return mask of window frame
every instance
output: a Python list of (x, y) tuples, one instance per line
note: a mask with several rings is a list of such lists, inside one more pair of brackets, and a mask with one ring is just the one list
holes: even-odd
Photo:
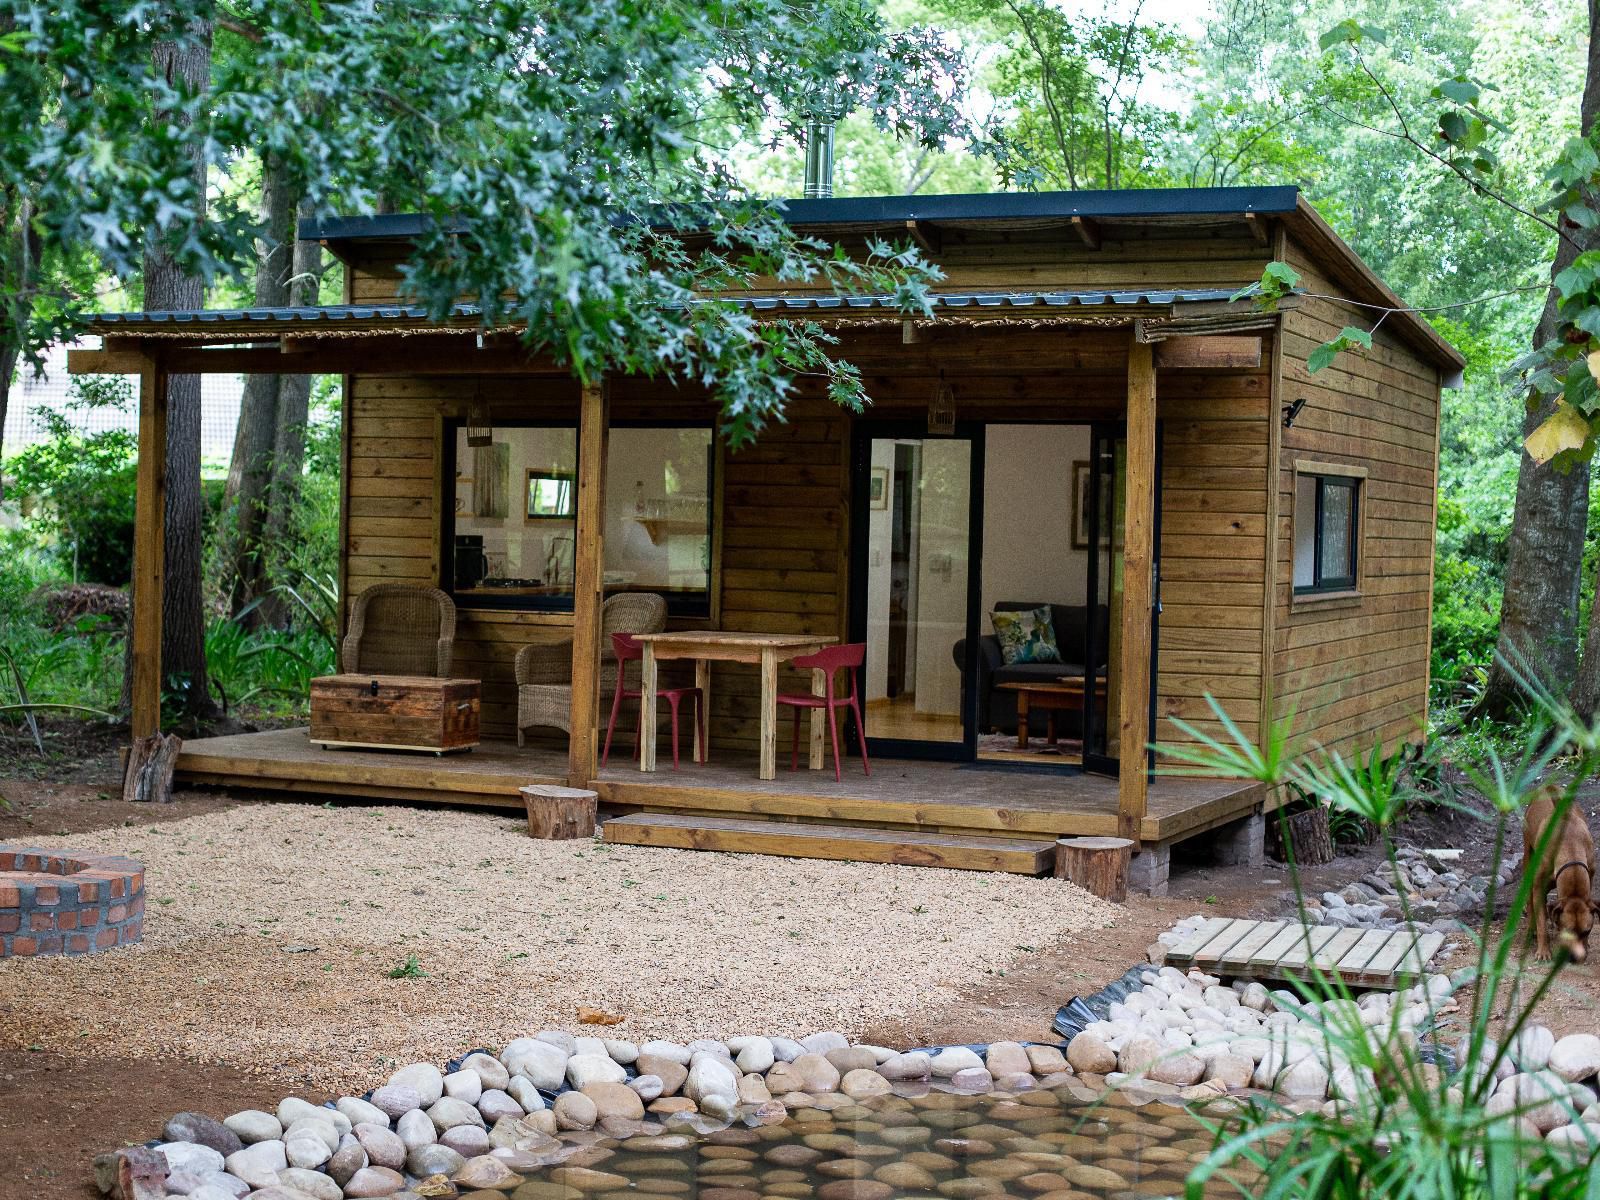
[[(441, 429), (440, 479), (440, 554), (438, 586), (466, 613), (572, 613), (575, 607), (573, 594), (542, 596), (458, 596), (454, 586), (456, 516), (453, 503), (458, 432), (469, 424), (464, 416), (444, 417)], [(707, 532), (710, 559), (705, 591), (693, 594), (659, 592), (667, 602), (669, 615), (702, 620), (709, 618), (716, 612), (716, 595), (719, 585), (717, 525), (718, 513), (718, 433), (715, 420), (633, 419), (610, 421), (609, 429), (705, 429), (710, 434), (707, 451)], [(575, 419), (537, 417), (508, 419), (495, 417), (493, 429), (574, 430), (574, 483), (581, 454), (582, 436)], [(543, 519), (530, 522), (519, 512), (518, 528), (541, 523)], [(632, 589), (603, 589), (606, 596), (626, 594)]]
[[(1294, 465), (1294, 509), (1291, 530), (1291, 596), (1297, 602), (1359, 597), (1365, 560), (1364, 541), (1365, 528), (1364, 509), (1368, 472), (1366, 468), (1337, 463), (1298, 461)], [(1350, 492), (1349, 564), (1347, 573), (1330, 576), (1325, 573), (1325, 541), (1324, 520), (1327, 489), (1331, 486)], [(1301, 522), (1312, 521), (1312, 583), (1304, 584), (1295, 583), (1295, 567)], [(1300, 483), (1305, 477), (1314, 480), (1312, 511), (1304, 513), (1300, 493)]]

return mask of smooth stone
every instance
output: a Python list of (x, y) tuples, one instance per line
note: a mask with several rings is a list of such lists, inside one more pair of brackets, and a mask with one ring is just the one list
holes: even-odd
[(500, 1060), (486, 1053), (476, 1052), (463, 1059), (461, 1070), (471, 1071), (478, 1075), (481, 1084), (484, 1090), (493, 1089), (506, 1090), (510, 1080), (510, 1072)]
[(418, 1093), (423, 1107), (429, 1106), (438, 1101), (443, 1094), (443, 1075), (435, 1065), (427, 1063), (415, 1063), (401, 1068), (390, 1075), (386, 1083), (390, 1086), (409, 1086)]
[(774, 1037), (770, 1039), (772, 1045), (776, 1062), (791, 1062), (806, 1052), (806, 1048), (798, 1041), (783, 1037)]
[(319, 1167), (329, 1160), (333, 1151), (317, 1130), (302, 1127), (287, 1132), (284, 1139), (285, 1152), (289, 1165), (297, 1168), (308, 1169)]
[(613, 1060), (622, 1065), (627, 1066), (632, 1065), (636, 1062), (640, 1052), (638, 1045), (627, 1040), (607, 1038), (600, 1040), (605, 1051)]
[(581, 1092), (566, 1092), (557, 1097), (552, 1107), (558, 1129), (592, 1129), (598, 1118), (597, 1107), (593, 1099)]
[(1058, 1047), (1043, 1045), (1030, 1045), (1024, 1048), (1032, 1073), (1039, 1075), (1050, 1075), (1064, 1072), (1069, 1068), (1065, 1056)]
[(335, 1124), (318, 1114), (303, 1116), (297, 1119), (286, 1129), (283, 1140), (287, 1143), (291, 1138), (308, 1136), (320, 1139), (330, 1155), (339, 1146), (342, 1134)]
[(827, 1051), (848, 1048), (849, 1040), (841, 1033), (833, 1031), (816, 1032), (798, 1040), (806, 1052), (821, 1056), (826, 1055)]
[(841, 1078), (839, 1070), (821, 1054), (808, 1052), (787, 1065), (788, 1070), (803, 1082), (802, 1090), (815, 1094), (835, 1091)]
[(251, 1191), (249, 1186), (223, 1173), (219, 1178), (232, 1180), (234, 1187), (227, 1184), (206, 1182), (188, 1192), (189, 1200), (240, 1200)]
[(166, 1159), (169, 1172), (189, 1171), (197, 1174), (206, 1171), (220, 1171), (224, 1169), (224, 1155), (212, 1147), (195, 1142), (176, 1140), (160, 1144), (156, 1147)]
[(561, 1086), (566, 1078), (566, 1065), (570, 1055), (560, 1048), (547, 1042), (535, 1039), (524, 1039), (511, 1044), (502, 1055), (502, 1060), (512, 1074), (525, 1076), (538, 1088), (544, 1091), (553, 1091)]
[(238, 1136), (244, 1146), (259, 1142), (281, 1139), (283, 1126), (274, 1114), (254, 1109), (247, 1109), (235, 1113), (223, 1119), (222, 1125)]
[(488, 1131), (480, 1126), (465, 1124), (450, 1128), (440, 1135), (439, 1142), (468, 1159), (478, 1156), (488, 1154), (491, 1148)]
[(410, 1148), (407, 1157), (406, 1170), (408, 1174), (421, 1177), (439, 1174), (451, 1175), (466, 1161), (464, 1156), (447, 1146), (439, 1143), (429, 1144)]
[(358, 1170), (370, 1164), (370, 1158), (354, 1133), (343, 1135), (338, 1147), (331, 1156), (324, 1169), (333, 1180), (342, 1186)]
[(989, 1044), (984, 1056), (984, 1064), (994, 1077), (1022, 1074), (1031, 1074), (1033, 1069), (1027, 1052), (1021, 1044), (1014, 1041), (1004, 1041)]
[(321, 1118), (332, 1120), (331, 1110), (326, 1110), (299, 1097), (289, 1096), (280, 1101), (276, 1111), (277, 1117), (286, 1130), (297, 1121), (308, 1116)]
[(687, 1065), (667, 1056), (660, 1056), (642, 1050), (634, 1066), (639, 1075), (654, 1075), (662, 1081), (664, 1095), (673, 1095), (680, 1091), (688, 1075)]
[(888, 1200), (895, 1192), (895, 1188), (888, 1184), (877, 1180), (863, 1179), (840, 1179), (821, 1185), (817, 1190), (818, 1200)]
[(413, 1086), (402, 1085), (386, 1085), (375, 1090), (371, 1095), (371, 1104), (391, 1120), (397, 1120), (407, 1112), (424, 1107), (421, 1094)]
[(388, 1114), (374, 1104), (356, 1097), (346, 1096), (339, 1099), (336, 1103), (336, 1110), (344, 1115), (351, 1122), (352, 1132), (355, 1125), (364, 1123), (380, 1125), (386, 1127), (390, 1124), (391, 1119)]
[(578, 1041), (575, 1036), (564, 1031), (554, 1030), (545, 1030), (536, 1034), (534, 1040), (554, 1046), (562, 1050), (569, 1056), (578, 1053)]
[(879, 1060), (870, 1048), (852, 1046), (827, 1052), (824, 1056), (839, 1072), (841, 1077), (856, 1069), (875, 1069)]
[(312, 1196), (296, 1188), (277, 1184), (249, 1192), (250, 1200), (315, 1200)]
[(891, 1082), (873, 1068), (857, 1068), (845, 1074), (839, 1085), (839, 1091), (854, 1099), (860, 1099), (890, 1093), (893, 1089)]
[(931, 1057), (921, 1050), (905, 1053), (899, 1053), (877, 1066), (878, 1072), (890, 1081), (923, 1080), (931, 1076)]
[(526, 1112), (535, 1112), (546, 1108), (546, 1102), (530, 1079), (519, 1075), (511, 1078), (506, 1091), (519, 1105)]
[(659, 1098), (663, 1094), (664, 1086), (662, 1079), (658, 1076), (646, 1074), (637, 1076), (626, 1085), (638, 1095), (643, 1103), (648, 1103)]
[(695, 1101), (703, 1111), (707, 1111), (706, 1101), (715, 1095), (730, 1104), (737, 1102), (738, 1073), (728, 1060), (709, 1054), (698, 1054), (692, 1061), (687, 1078), (683, 1086), (683, 1095)]
[(738, 1103), (745, 1105), (761, 1105), (771, 1102), (773, 1098), (770, 1091), (761, 1075), (752, 1073), (742, 1076), (738, 1082), (737, 1093)]
[(396, 1124), (395, 1131), (409, 1150), (432, 1143), (436, 1140), (437, 1131), (430, 1117), (423, 1110), (417, 1109), (404, 1114)]
[(735, 1062), (740, 1070), (747, 1073), (765, 1073), (775, 1064), (776, 1058), (772, 1043), (768, 1038), (753, 1038), (736, 1053)]
[(329, 1176), (318, 1171), (294, 1167), (290, 1167), (279, 1173), (278, 1185), (295, 1190), (317, 1200), (343, 1200), (344, 1193), (341, 1187)]
[(586, 1192), (606, 1192), (619, 1190), (628, 1187), (629, 1181), (626, 1177), (585, 1167), (565, 1166), (550, 1171), (550, 1181)]
[(482, 1094), (484, 1087), (482, 1080), (476, 1072), (463, 1069), (443, 1076), (444, 1097), (460, 1100), (474, 1105)]
[(452, 1175), (452, 1181), (461, 1187), (499, 1189), (512, 1187), (521, 1183), (521, 1177), (501, 1159), (486, 1153), (468, 1160)]
[(273, 1139), (256, 1142), (225, 1158), (225, 1168), (227, 1172), (239, 1178), (254, 1188), (267, 1187), (276, 1182), (278, 1173), (289, 1166), (283, 1141)]
[(1206, 1074), (1207, 1081), (1218, 1083), (1230, 1089), (1241, 1089), (1249, 1086), (1256, 1065), (1246, 1056), (1225, 1053), (1212, 1057), (1207, 1065)]
[(231, 1200), (238, 1200), (251, 1190), (250, 1184), (224, 1171), (209, 1171), (198, 1174), (169, 1175), (167, 1187), (173, 1188), (185, 1183), (191, 1196), (205, 1190), (208, 1194), (219, 1193)]
[(613, 1117), (618, 1117), (631, 1120), (642, 1120), (644, 1116), (644, 1102), (638, 1093), (623, 1083), (596, 1082), (582, 1089), (582, 1093), (590, 1099), (594, 1106), (597, 1120)]
[(571, 1086), (580, 1091), (589, 1084), (600, 1082), (624, 1083), (627, 1077), (627, 1071), (607, 1054), (578, 1054), (569, 1059), (566, 1065), (566, 1077)]
[(687, 1047), (674, 1042), (651, 1040), (639, 1046), (640, 1059), (649, 1056), (668, 1060), (687, 1067), (693, 1056)]
[(398, 1171), (382, 1166), (370, 1166), (357, 1172), (344, 1186), (344, 1195), (352, 1200), (391, 1196), (401, 1191), (405, 1186), (405, 1179)]
[(958, 1071), (984, 1068), (983, 1060), (971, 1049), (965, 1046), (954, 1046), (945, 1049), (934, 1055), (931, 1061), (931, 1068), (934, 1076), (947, 1079), (952, 1078)]
[(521, 1117), (526, 1110), (515, 1099), (505, 1092), (498, 1089), (487, 1089), (477, 1101), (476, 1107), (487, 1125), (491, 1125), (497, 1121), (506, 1117)]
[(1107, 1074), (1117, 1068), (1117, 1057), (1105, 1041), (1087, 1032), (1082, 1032), (1072, 1039), (1065, 1055), (1070, 1066), (1078, 1073)]
[(245, 1143), (238, 1134), (223, 1123), (203, 1114), (191, 1112), (181, 1112), (169, 1119), (163, 1127), (163, 1136), (169, 1142), (188, 1142), (208, 1147), (224, 1157), (243, 1148)]
[(950, 1085), (960, 1090), (976, 1092), (990, 1090), (994, 1084), (993, 1075), (985, 1068), (980, 1066), (959, 1069), (949, 1077)]
[(456, 1126), (470, 1124), (480, 1126), (485, 1126), (484, 1118), (474, 1105), (463, 1100), (445, 1096), (436, 1101), (427, 1111), (428, 1116), (437, 1130), (441, 1133)]
[(923, 1168), (914, 1164), (905, 1162), (892, 1162), (876, 1169), (873, 1175), (876, 1179), (897, 1189), (923, 1191), (932, 1189), (937, 1181), (935, 1176)]
[(1600, 1038), (1592, 1034), (1572, 1034), (1557, 1040), (1546, 1057), (1549, 1069), (1568, 1082), (1582, 1081), (1600, 1072)]

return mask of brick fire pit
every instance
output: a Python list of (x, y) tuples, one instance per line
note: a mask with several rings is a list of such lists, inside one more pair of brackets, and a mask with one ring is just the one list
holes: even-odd
[(0, 958), (52, 955), (83, 955), (139, 941), (144, 907), (143, 864), (128, 857), (67, 851), (49, 851), (0, 844)]

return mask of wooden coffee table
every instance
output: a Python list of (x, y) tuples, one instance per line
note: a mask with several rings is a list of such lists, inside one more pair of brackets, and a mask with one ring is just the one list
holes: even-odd
[(1084, 679), (1080, 677), (1066, 677), (1058, 681), (1033, 683), (1029, 682), (1002, 683), (998, 687), (1017, 693), (1017, 750), (1028, 749), (1030, 711), (1035, 707), (1046, 712), (1048, 745), (1057, 745), (1056, 712), (1061, 711), (1082, 714), (1084, 701)]

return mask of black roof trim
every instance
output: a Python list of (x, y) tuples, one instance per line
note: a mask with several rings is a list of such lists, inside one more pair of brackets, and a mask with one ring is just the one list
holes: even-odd
[[(1233, 215), (1246, 213), (1280, 215), (1295, 212), (1299, 189), (1293, 186), (1260, 187), (1180, 188), (794, 199), (773, 201), (792, 225), (809, 227), (831, 225), (898, 225), (908, 221), (992, 221), (1088, 218), (1102, 219)], [(410, 238), (431, 227), (433, 218), (425, 214), (388, 214), (379, 216), (312, 218), (300, 221), (298, 233), (302, 239), (334, 241), (387, 240)]]

